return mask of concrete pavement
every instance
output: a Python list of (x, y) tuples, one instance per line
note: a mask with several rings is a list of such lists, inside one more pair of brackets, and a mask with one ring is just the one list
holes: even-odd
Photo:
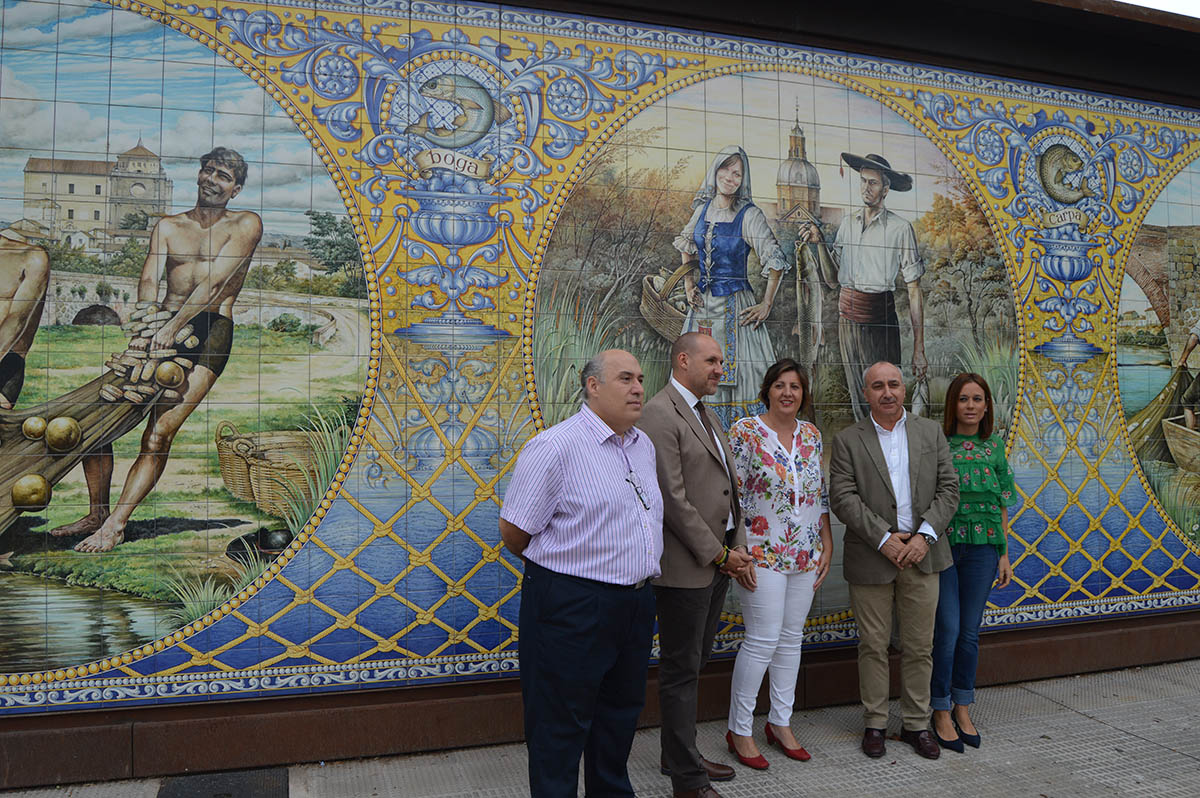
[[(778, 796), (906, 796), (1072, 798), (1128, 797), (1191, 798), (1200, 794), (1200, 659), (1185, 662), (980, 689), (974, 717), (984, 739), (981, 749), (961, 754), (945, 751), (938, 761), (923, 760), (898, 740), (889, 739), (887, 756), (870, 761), (858, 749), (861, 730), (859, 707), (845, 706), (800, 712), (792, 719), (797, 738), (814, 756), (807, 764), (789, 760), (762, 739), (762, 718), (755, 719), (758, 744), (772, 765), (762, 773), (738, 766), (735, 781), (715, 786), (725, 798), (774, 798)], [(293, 766), (286, 769), (287, 794), (295, 798), (516, 798), (527, 794), (524, 745), (506, 745), (446, 752)], [(202, 798), (275, 798), (276, 789), (236, 787), (237, 778), (203, 781), (200, 776), (71, 786), (4, 793), (29, 798), (164, 798), (168, 795)], [(633, 782), (640, 798), (670, 797), (670, 781), (658, 773), (657, 728), (638, 733), (629, 765)], [(733, 763), (724, 746), (724, 720), (701, 724), (700, 747), (709, 758)], [(258, 772), (258, 784), (279, 784), (284, 774)], [(897, 734), (900, 720), (894, 712), (889, 731)]]

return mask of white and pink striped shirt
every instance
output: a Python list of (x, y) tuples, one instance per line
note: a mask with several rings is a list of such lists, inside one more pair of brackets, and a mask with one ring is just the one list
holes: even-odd
[(500, 517), (532, 536), (523, 556), (548, 570), (611, 584), (628, 585), (661, 575), (663, 505), (656, 472), (655, 450), (648, 436), (634, 427), (621, 438), (585, 404), (580, 412), (535, 436), (523, 447), (504, 497)]

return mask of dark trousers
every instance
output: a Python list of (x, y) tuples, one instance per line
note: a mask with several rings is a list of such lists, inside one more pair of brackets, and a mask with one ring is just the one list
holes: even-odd
[(714, 569), (714, 578), (708, 587), (692, 589), (688, 588), (655, 587), (660, 648), (659, 671), (659, 697), (662, 720), (661, 737), (662, 756), (672, 775), (673, 790), (678, 791), (694, 790), (710, 784), (696, 742), (697, 697), (699, 672), (708, 662), (729, 583), (728, 577)]
[(580, 756), (584, 756), (585, 794), (591, 798), (635, 796), (626, 767), (639, 715), (644, 705), (646, 677), (655, 613), (653, 589), (648, 584), (639, 589), (609, 585), (559, 574), (527, 561), (521, 596), (519, 659), (529, 763), (530, 794), (535, 798), (576, 798)]

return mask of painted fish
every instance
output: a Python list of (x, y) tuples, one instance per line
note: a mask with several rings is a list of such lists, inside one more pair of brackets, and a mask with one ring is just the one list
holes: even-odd
[(418, 121), (405, 129), (405, 133), (417, 135), (441, 147), (456, 149), (472, 144), (482, 138), (497, 119), (501, 124), (511, 116), (507, 109), (495, 100), (480, 83), (466, 76), (454, 74), (444, 74), (427, 80), (418, 91), (423, 97), (450, 102), (458, 106), (462, 112), (452, 120), (453, 128), (431, 128), (429, 124), (430, 112), (423, 114)]
[(929, 403), (929, 387), (927, 379), (923, 377), (916, 382), (915, 387), (912, 392), (911, 405), (911, 414), (918, 416), (926, 416)]
[[(808, 244), (801, 240), (795, 242), (797, 306), (797, 320), (793, 332), (798, 338), (798, 359), (813, 376), (824, 338), (824, 291), (834, 289), (837, 285), (836, 265), (829, 256), (824, 243)], [(822, 225), (821, 221), (801, 205), (794, 209), (806, 222), (820, 232)]]
[(1081, 181), (1078, 188), (1063, 182), (1066, 177), (1084, 168), (1084, 161), (1066, 144), (1057, 143), (1050, 146), (1037, 157), (1037, 169), (1039, 178), (1048, 195), (1059, 202), (1073, 204), (1086, 197), (1095, 196), (1088, 187), (1086, 177)]
[(818, 270), (818, 256), (813, 245), (797, 240), (795, 249), (796, 259), (797, 320), (793, 332), (798, 338), (798, 360), (812, 375), (823, 340), (823, 289)]

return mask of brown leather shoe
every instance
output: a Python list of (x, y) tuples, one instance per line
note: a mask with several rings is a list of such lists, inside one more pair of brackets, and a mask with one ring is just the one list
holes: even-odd
[[(734, 769), (730, 766), (719, 763), (713, 762), (702, 757), (701, 761), (710, 781), (723, 782), (732, 780), (736, 775)], [(665, 762), (665, 757), (660, 757), (660, 772), (666, 776), (671, 776), (671, 771)]]
[(720, 794), (710, 785), (707, 785), (694, 790), (677, 791), (673, 792), (674, 798), (721, 798)]
[(865, 728), (862, 744), (862, 749), (865, 754), (872, 758), (878, 758), (883, 756), (886, 752), (885, 737), (885, 733), (883, 729)]
[(921, 756), (928, 759), (938, 759), (940, 755), (940, 749), (929, 730), (912, 731), (906, 729), (901, 731), (901, 740), (911, 745), (916, 752)]

